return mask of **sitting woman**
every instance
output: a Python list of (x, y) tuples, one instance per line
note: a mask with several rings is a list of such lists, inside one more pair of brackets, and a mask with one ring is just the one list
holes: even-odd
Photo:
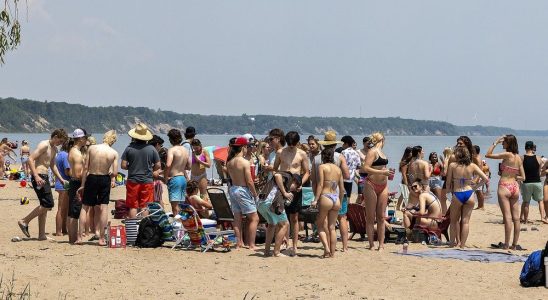
[(432, 229), (437, 229), (438, 225), (437, 220), (442, 217), (442, 206), (437, 196), (429, 190), (427, 186), (421, 184), (421, 179), (417, 179), (411, 186), (411, 189), (418, 194), (418, 205), (414, 206), (415, 207), (404, 208), (404, 216), (407, 220), (406, 223), (409, 229), (412, 229), (416, 224)]
[(186, 199), (186, 203), (191, 205), (197, 212), (200, 218), (207, 218), (212, 219), (212, 214), (211, 212), (212, 206), (210, 202), (202, 199), (199, 195), (199, 186), (197, 181), (191, 180), (187, 184), (186, 191), (187, 195)]

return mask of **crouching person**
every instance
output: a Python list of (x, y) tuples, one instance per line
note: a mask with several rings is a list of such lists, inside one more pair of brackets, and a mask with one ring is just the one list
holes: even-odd
[[(281, 246), (286, 235), (289, 227), (288, 219), (285, 210), (285, 204), (286, 200), (291, 201), (295, 195), (292, 192), (296, 191), (301, 185), (301, 176), (287, 172), (279, 172), (274, 175), (274, 180), (269, 181), (259, 196), (258, 209), (259, 213), (265, 218), (268, 224), (266, 236), (264, 256), (286, 256), (281, 253)], [(273, 254), (270, 250), (272, 239), (275, 237)]]

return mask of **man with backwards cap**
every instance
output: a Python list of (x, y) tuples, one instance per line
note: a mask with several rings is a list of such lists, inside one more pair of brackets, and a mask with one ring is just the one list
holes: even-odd
[[(69, 152), (68, 157), (70, 168), (69, 175), (70, 177), (68, 191), (69, 202), (68, 215), (68, 223), (69, 243), (74, 244), (80, 244), (82, 241), (82, 232), (85, 227), (86, 219), (86, 214), (81, 214), (82, 204), (82, 200), (80, 196), (77, 192), (81, 185), (83, 171), (84, 157), (80, 149), (86, 145), (87, 139), (87, 134), (85, 130), (79, 128), (73, 131), (72, 137), (74, 144)], [(80, 217), (81, 219), (80, 226), (79, 225)]]
[[(129, 209), (129, 218), (133, 218), (136, 216), (138, 209), (145, 209), (148, 203), (153, 201), (154, 194), (153, 173), (161, 168), (159, 155), (154, 146), (148, 144), (147, 142), (152, 139), (153, 135), (145, 124), (141, 123), (137, 123), (135, 127), (127, 133), (134, 141), (127, 146), (122, 155), (121, 169), (128, 170), (128, 175), (126, 183), (126, 205)], [(142, 215), (147, 216), (148, 212), (144, 211)]]

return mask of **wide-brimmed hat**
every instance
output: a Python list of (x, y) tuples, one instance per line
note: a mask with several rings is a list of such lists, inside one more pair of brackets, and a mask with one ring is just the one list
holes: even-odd
[(328, 130), (330, 131), (325, 132), (324, 136), (324, 140), (319, 141), (318, 143), (321, 145), (328, 145), (341, 144), (344, 142), (338, 141), (337, 142), (336, 136), (336, 132), (332, 130)]
[(137, 123), (134, 128), (129, 131), (128, 134), (131, 137), (138, 140), (147, 141), (152, 140), (153, 136), (151, 132), (145, 124), (141, 123)]

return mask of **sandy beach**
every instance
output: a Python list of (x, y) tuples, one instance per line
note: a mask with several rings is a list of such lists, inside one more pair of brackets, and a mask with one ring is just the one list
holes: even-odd
[[(32, 188), (21, 188), (15, 181), (2, 181), (7, 186), (0, 189), (0, 209), (3, 213), (0, 223), (0, 272), (4, 278), (4, 284), (15, 274), (14, 291), (20, 293), (29, 283), (32, 299), (80, 299), (98, 298), (117, 299), (165, 299), (183, 297), (195, 299), (227, 298), (232, 299), (403, 299), (433, 298), (454, 299), (458, 298), (487, 299), (545, 299), (548, 292), (543, 288), (522, 288), (519, 284), (519, 274), (523, 263), (490, 263), (470, 262), (448, 259), (427, 259), (397, 255), (402, 245), (389, 244), (383, 253), (366, 250), (364, 241), (351, 241), (349, 253), (337, 252), (336, 259), (319, 259), (322, 252), (320, 243), (302, 243), (299, 257), (263, 258), (262, 253), (245, 250), (234, 250), (228, 253), (210, 252), (203, 254), (197, 251), (171, 250), (171, 242), (158, 249), (109, 249), (90, 244), (79, 246), (69, 246), (67, 237), (56, 237), (56, 242), (29, 240), (10, 242), (13, 236), (23, 236), (16, 222), (38, 204)], [(494, 251), (489, 248), (490, 244), (503, 240), (502, 216), (497, 205), (487, 205), (486, 211), (473, 211), (469, 244), (472, 248)], [(521, 232), (520, 244), (530, 250), (515, 252), (521, 255), (543, 247), (548, 236), (548, 226), (539, 224), (538, 208), (533, 206), (530, 219), (536, 224), (526, 226), (528, 230)], [(56, 207), (48, 215), (46, 231), (52, 236)], [(112, 199), (124, 198), (125, 187), (113, 189)], [(410, 250), (426, 250), (429, 246), (411, 243)], [(30, 225), (31, 236), (36, 237), (37, 224), (35, 219)], [(20, 205), (19, 199), (25, 196), (30, 199), (30, 205)], [(534, 226), (540, 231), (530, 231)]]

